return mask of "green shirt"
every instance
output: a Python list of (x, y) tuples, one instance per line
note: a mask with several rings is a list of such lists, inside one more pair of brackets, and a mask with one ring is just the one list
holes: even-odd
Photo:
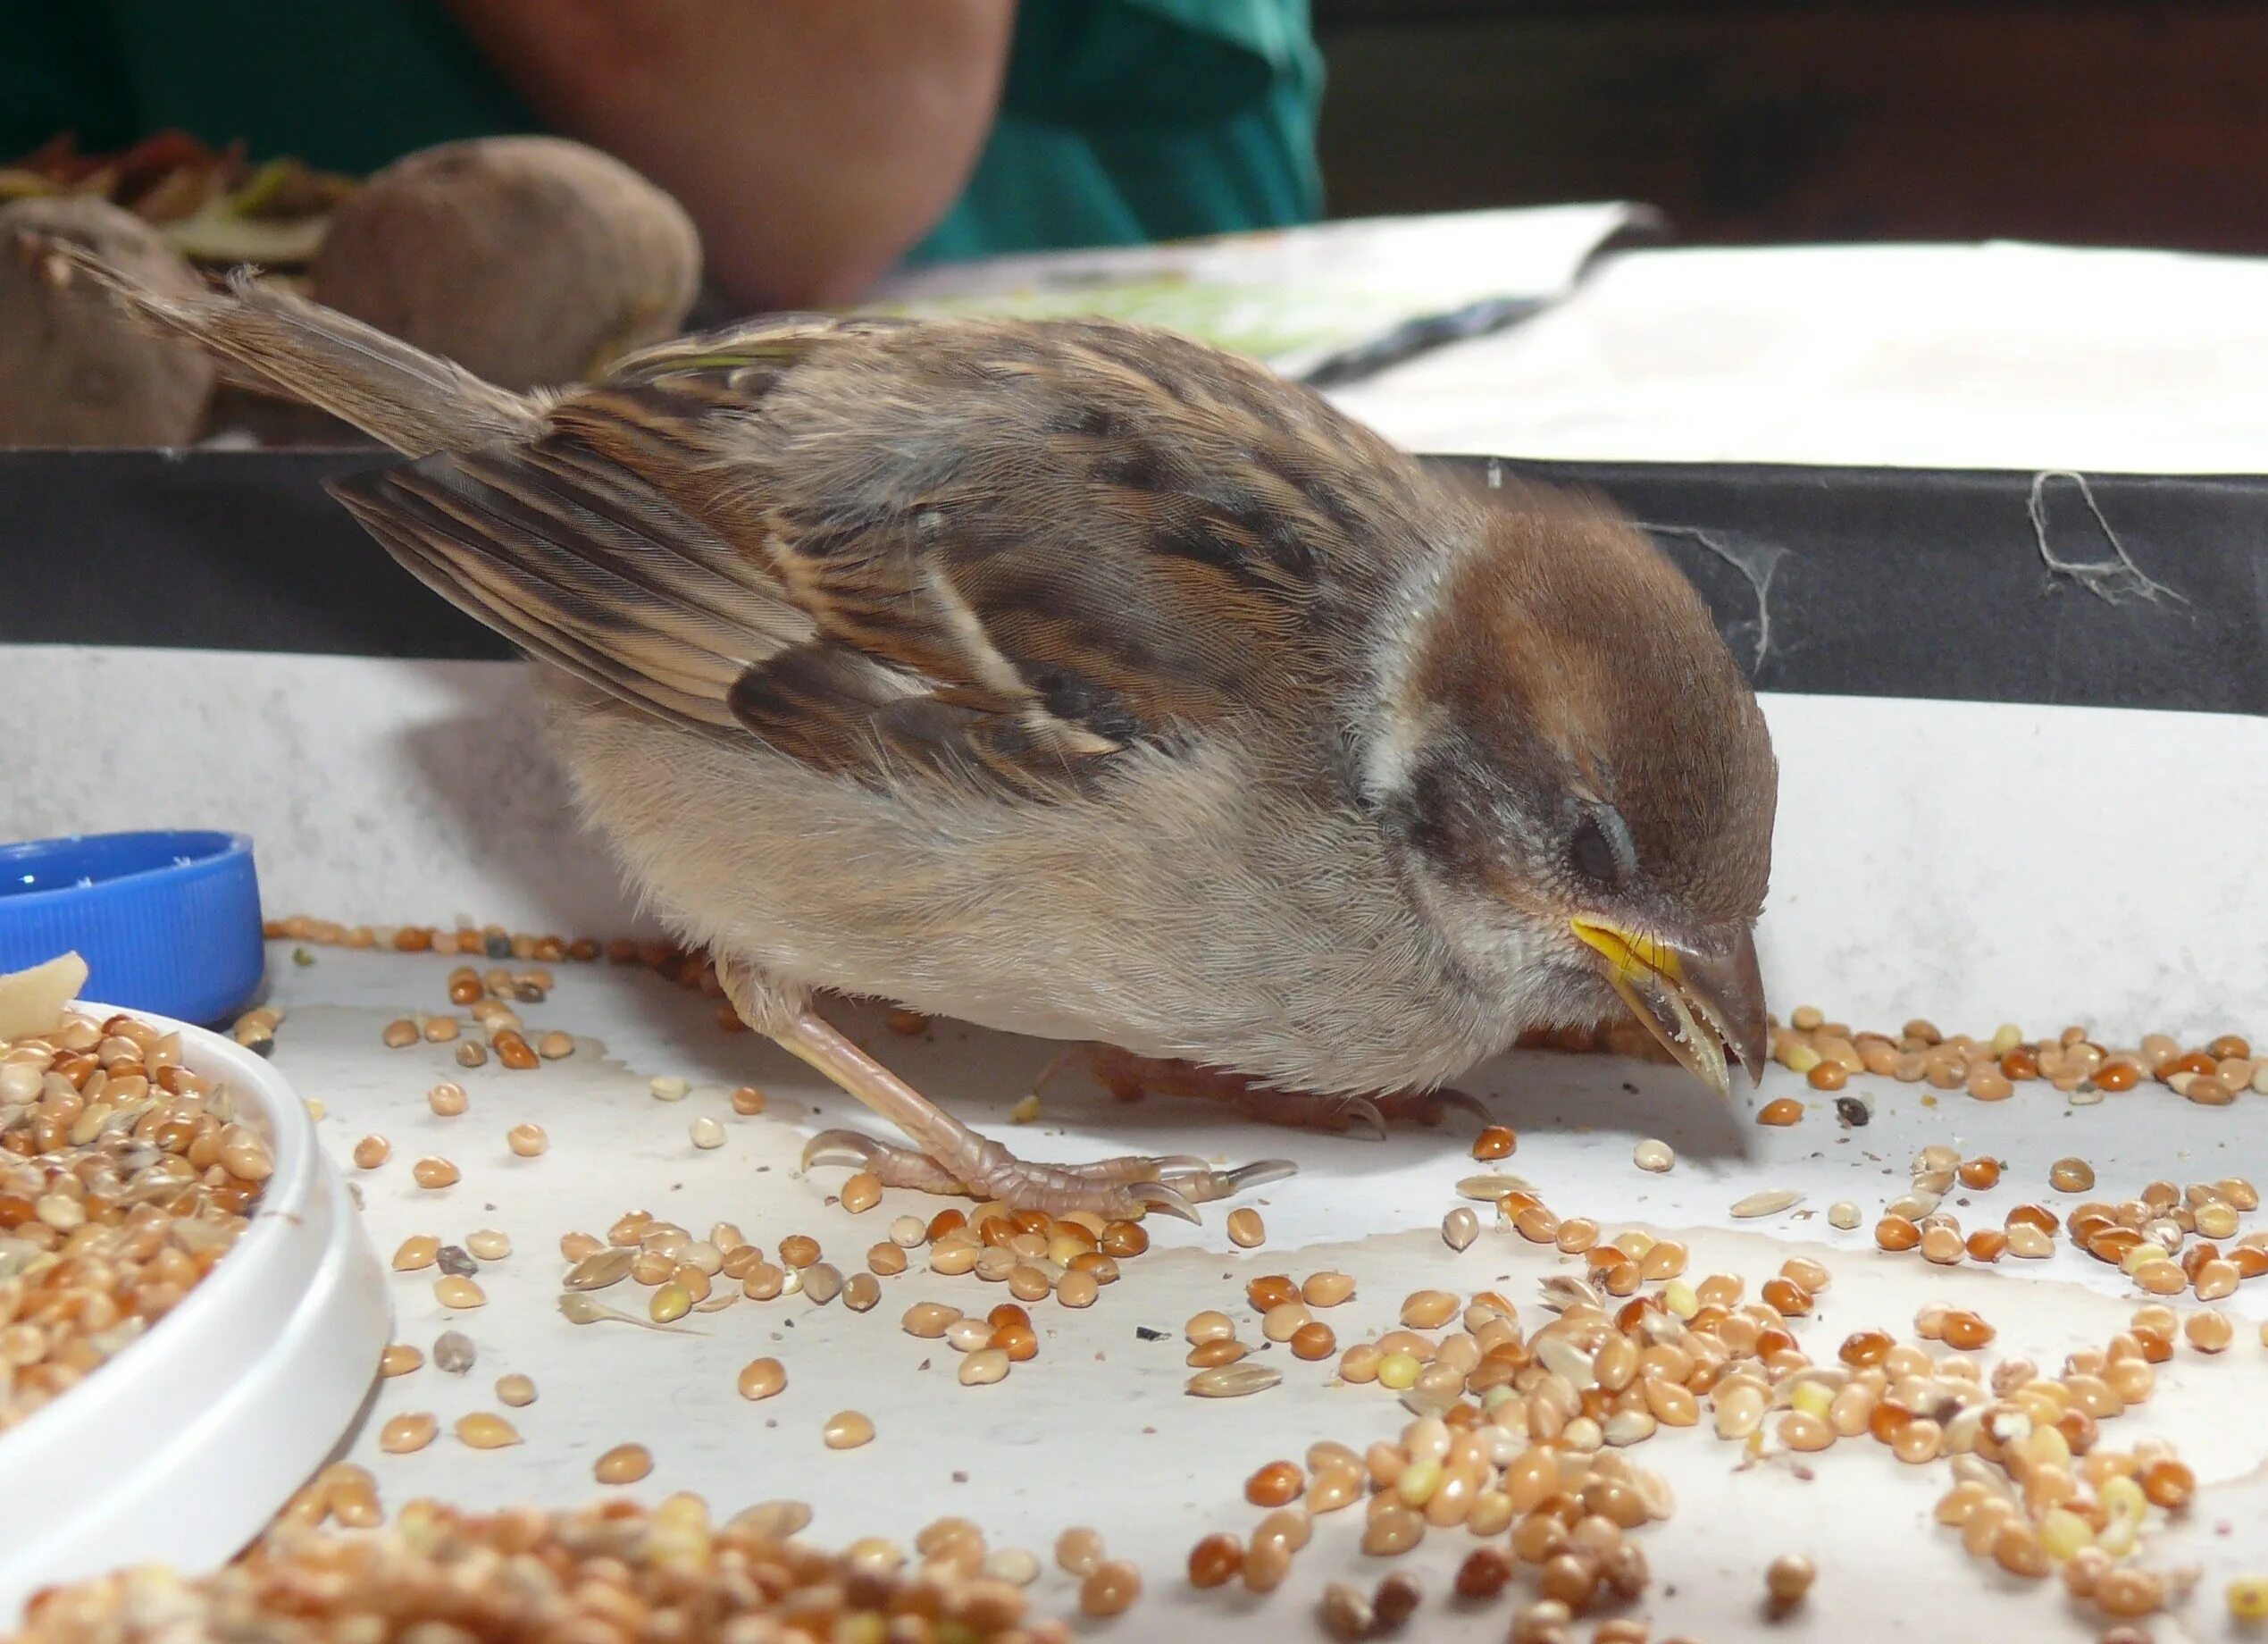
[[(1320, 209), (1314, 139), (1322, 76), (1304, 0), (1021, 0), (999, 118), (964, 195), (911, 256), (917, 262), (1084, 245), (1124, 244), (1305, 222)], [(254, 158), (295, 155), (322, 168), (362, 173), (435, 142), (542, 128), (435, 0), (0, 0), (0, 160), (23, 154), (66, 130), (90, 153), (118, 150), (156, 130), (180, 127), (216, 146), (241, 139)]]

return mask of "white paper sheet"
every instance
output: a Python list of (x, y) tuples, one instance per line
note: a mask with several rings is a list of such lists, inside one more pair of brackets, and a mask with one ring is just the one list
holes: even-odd
[(1340, 405), (1413, 449), (1575, 459), (1772, 462), (2160, 473), (2254, 473), (2268, 457), (2268, 259), (1993, 243), (1981, 245), (1636, 250), (1603, 258), (1561, 305), (1510, 331), (1444, 348), (1333, 396)]

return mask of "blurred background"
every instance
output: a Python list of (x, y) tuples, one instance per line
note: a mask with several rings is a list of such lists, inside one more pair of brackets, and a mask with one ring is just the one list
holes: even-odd
[(1781, 4), (1770, 0), (1314, 0), (1314, 28), (1329, 69), (1318, 145), (1332, 215), (1360, 215), (1572, 199), (1642, 199), (1665, 211), (1685, 241), (1696, 243), (2008, 238), (2253, 252), (2268, 247), (2268, 6), (2145, 0), (1872, 0), (1867, 4)]

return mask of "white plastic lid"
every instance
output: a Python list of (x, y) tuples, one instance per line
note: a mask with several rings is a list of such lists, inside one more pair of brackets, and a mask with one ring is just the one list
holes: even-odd
[[(41, 1589), (125, 1566), (157, 1563), (191, 1573), (224, 1562), (264, 1529), (279, 1508), (330, 1458), (370, 1396), (392, 1320), (383, 1271), (338, 1172), (320, 1149), (310, 1118), (289, 1083), (269, 1062), (221, 1036), (160, 1016), (133, 1012), (157, 1030), (181, 1034), (187, 1066), (231, 1086), (239, 1120), (266, 1134), (275, 1162), (251, 1224), (230, 1250), (174, 1310), (71, 1390), (0, 1437), (0, 1497), (38, 1507), (17, 1514), (0, 1546), (0, 1625), (13, 1626), (26, 1601)], [(82, 1002), (77, 1009), (106, 1017), (112, 1008)]]

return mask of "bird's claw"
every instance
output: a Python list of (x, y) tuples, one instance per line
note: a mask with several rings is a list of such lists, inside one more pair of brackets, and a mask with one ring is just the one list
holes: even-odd
[(1130, 1198), (1142, 1204), (1146, 1212), (1166, 1215), (1184, 1220), (1193, 1225), (1201, 1225), (1201, 1218), (1188, 1198), (1177, 1189), (1163, 1180), (1127, 1183), (1121, 1190)]
[(866, 1167), (873, 1159), (880, 1145), (875, 1139), (854, 1131), (844, 1129), (832, 1129), (813, 1135), (801, 1153), (799, 1169), (807, 1172), (816, 1166), (845, 1165), (857, 1169)]
[(1353, 1097), (1345, 1099), (1336, 1110), (1343, 1120), (1345, 1133), (1363, 1135), (1366, 1139), (1383, 1142), (1388, 1134), (1385, 1117), (1377, 1103), (1367, 1098)]

